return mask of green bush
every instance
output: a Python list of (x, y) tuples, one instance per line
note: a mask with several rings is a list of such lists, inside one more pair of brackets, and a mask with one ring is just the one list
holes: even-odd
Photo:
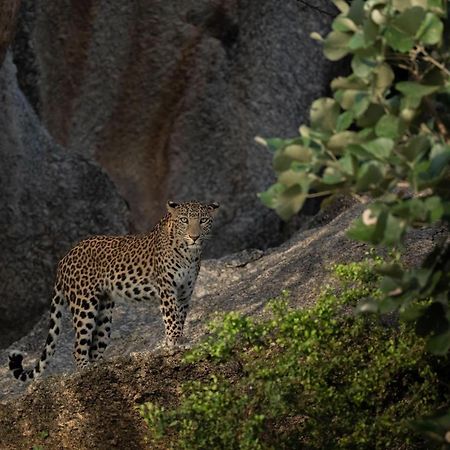
[[(331, 32), (323, 39), (315, 33), (313, 37), (322, 41), (325, 56), (334, 61), (346, 56), (351, 57), (351, 75), (332, 80), (333, 97), (317, 99), (311, 106), (309, 126), (300, 125), (300, 136), (290, 139), (256, 139), (274, 151), (274, 168), (277, 174), (277, 182), (260, 195), (262, 201), (286, 220), (300, 210), (307, 198), (347, 193), (354, 195), (369, 194), (372, 201), (347, 233), (351, 238), (375, 245), (386, 245), (401, 251), (406, 231), (412, 228), (442, 223), (448, 226), (450, 219), (450, 118), (448, 109), (450, 89), (449, 51), (445, 41), (449, 36), (447, 13), (448, 1), (442, 0), (353, 0), (350, 5), (343, 0), (334, 0), (341, 13), (333, 21)], [(398, 309), (404, 318), (415, 321), (418, 335), (428, 337), (427, 349), (437, 354), (446, 354), (450, 347), (450, 313), (448, 301), (450, 294), (450, 245), (446, 236), (418, 269), (404, 270), (394, 261), (380, 268), (382, 296), (377, 300), (367, 299), (359, 306), (362, 312), (388, 312)], [(432, 302), (416, 303), (420, 299)]]
[[(416, 337), (413, 330), (405, 324), (383, 324), (377, 317), (355, 316), (352, 311), (358, 300), (369, 295), (376, 297), (382, 294), (376, 288), (377, 278), (374, 274), (374, 267), (382, 263), (377, 261), (334, 266), (334, 271), (343, 285), (337, 290), (327, 289), (311, 309), (293, 310), (287, 307), (288, 293), (269, 303), (270, 317), (259, 320), (231, 313), (212, 324), (210, 337), (186, 356), (186, 364), (194, 364), (203, 358), (215, 362), (217, 369), (209, 382), (196, 382), (185, 384), (179, 406), (171, 410), (149, 403), (142, 405), (141, 412), (150, 429), (153, 442), (165, 448), (186, 449), (233, 449), (352, 448), (413, 448), (422, 441), (409, 426), (411, 421), (442, 406), (449, 398), (448, 386), (440, 384), (438, 370), (449, 366), (447, 358), (428, 355), (424, 352), (424, 341)], [(221, 375), (223, 364), (233, 364), (240, 368), (238, 378), (230, 380)]]

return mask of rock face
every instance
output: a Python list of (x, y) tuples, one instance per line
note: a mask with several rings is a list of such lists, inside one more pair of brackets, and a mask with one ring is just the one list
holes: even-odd
[(0, 93), (1, 97), (0, 122), (0, 209), (0, 347), (8, 344), (28, 331), (49, 302), (57, 261), (72, 244), (81, 238), (91, 234), (122, 233), (127, 230), (127, 213), (125, 204), (116, 191), (108, 177), (98, 165), (82, 155), (68, 152), (54, 142), (40, 122), (17, 85), (15, 67), (8, 55), (0, 70)]
[[(215, 200), (222, 204), (215, 233), (221, 238), (212, 240), (209, 256), (253, 247), (266, 248), (283, 240), (282, 226), (275, 214), (261, 205), (255, 194), (267, 187), (273, 176), (270, 153), (253, 142), (254, 135), (294, 135), (312, 99), (324, 90), (331, 75), (318, 45), (307, 37), (311, 31), (326, 31), (330, 17), (310, 8), (304, 8), (298, 0), (247, 2), (215, 0), (161, 2), (156, 0), (110, 1), (99, 0), (61, 1), (5, 0), (0, 19), (0, 64), (17, 22), (17, 34), (12, 46), (14, 63), (8, 56), (0, 71), (0, 153), (3, 161), (0, 170), (0, 226), (2, 249), (0, 260), (0, 347), (7, 344), (25, 332), (48, 303), (57, 261), (72, 244), (86, 235), (148, 230), (161, 216), (167, 198)], [(129, 221), (124, 204), (115, 189), (122, 195), (132, 211)]]
[(8, 47), (14, 35), (16, 20), (18, 13), (20, 5), (20, 0), (4, 0), (2, 3), (2, 9), (0, 17), (0, 67), (3, 61)]
[[(84, 0), (80, 1), (24, 0), (15, 48), (15, 56), (22, 85), (51, 135), (70, 152), (93, 157), (104, 167), (130, 206), (132, 227), (137, 231), (148, 230), (161, 216), (166, 200), (215, 200), (222, 204), (217, 230), (219, 236), (209, 248), (210, 257), (251, 247), (266, 248), (281, 241), (281, 223), (274, 213), (261, 205), (256, 195), (272, 182), (271, 154), (253, 141), (255, 136), (296, 135), (299, 124), (306, 120), (311, 101), (325, 91), (330, 77), (330, 64), (323, 59), (320, 46), (309, 38), (311, 31), (326, 32), (331, 17), (296, 0), (241, 2), (234, 0), (177, 0), (164, 2), (155, 0)], [(320, 0), (322, 8), (334, 12), (326, 0)]]
[[(112, 341), (105, 354), (106, 361), (97, 367), (74, 374), (71, 350), (73, 339), (70, 322), (68, 318), (48, 373), (54, 375), (24, 386), (7, 373), (7, 351), (0, 352), (0, 449), (28, 449), (33, 444), (44, 444), (46, 449), (79, 448), (96, 450), (114, 448), (141, 449), (148, 448), (144, 441), (145, 428), (133, 406), (147, 400), (156, 400), (171, 406), (179, 394), (180, 382), (187, 380), (208, 378), (209, 367), (201, 366), (188, 370), (180, 364), (179, 357), (165, 358), (153, 352), (163, 340), (163, 326), (156, 304), (130, 303), (126, 305), (118, 305), (114, 311)], [(297, 234), (289, 241), (279, 247), (266, 252), (248, 250), (216, 260), (207, 260), (203, 264), (192, 301), (192, 310), (188, 316), (186, 335), (195, 342), (205, 335), (205, 325), (215, 314), (235, 310), (254, 315), (260, 315), (267, 300), (276, 296), (284, 289), (290, 290), (290, 302), (293, 307), (302, 307), (312, 303), (323, 286), (330, 281), (329, 270), (332, 263), (363, 259), (368, 248), (364, 245), (347, 239), (344, 232), (351, 221), (360, 214), (364, 206), (357, 203), (330, 222)], [(422, 230), (411, 233), (407, 243), (406, 264), (417, 265), (439, 237), (439, 230)], [(44, 316), (32, 332), (13, 346), (26, 351), (25, 363), (28, 367), (40, 354), (47, 332), (47, 316)], [(37, 440), (41, 430), (50, 432), (44, 443)], [(322, 223), (329, 220), (322, 215)]]

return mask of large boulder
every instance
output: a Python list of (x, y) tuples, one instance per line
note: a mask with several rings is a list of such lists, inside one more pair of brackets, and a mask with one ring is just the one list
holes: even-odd
[(8, 54), (0, 70), (0, 160), (0, 248), (0, 347), (8, 344), (28, 331), (49, 303), (57, 261), (77, 240), (92, 234), (123, 233), (127, 231), (127, 212), (125, 203), (118, 194), (114, 186), (102, 169), (83, 155), (68, 152), (56, 144), (42, 125), (17, 85), (16, 68)]
[(2, 63), (9, 45), (14, 35), (17, 16), (19, 11), (20, 4), (20, 0), (5, 0), (2, 2), (2, 6), (0, 18), (0, 67)]
[(167, 199), (182, 200), (191, 199), (219, 201), (222, 205), (218, 220), (217, 234), (221, 236), (210, 246), (209, 255), (214, 256), (251, 247), (265, 248), (280, 242), (283, 234), (281, 223), (274, 213), (261, 205), (256, 195), (273, 181), (270, 152), (253, 142), (255, 136), (296, 135), (299, 124), (306, 120), (311, 100), (325, 92), (331, 76), (331, 65), (323, 58), (320, 45), (308, 37), (312, 31), (326, 33), (334, 9), (326, 0), (320, 0), (319, 7), (308, 7), (298, 0), (239, 2), (235, 0), (177, 0), (164, 2), (153, 0), (82, 1), (24, 0), (15, 48), (15, 56), (23, 89), (34, 104), (51, 135), (70, 152), (94, 157), (107, 171), (130, 206), (132, 227), (138, 231), (146, 231), (160, 218)]

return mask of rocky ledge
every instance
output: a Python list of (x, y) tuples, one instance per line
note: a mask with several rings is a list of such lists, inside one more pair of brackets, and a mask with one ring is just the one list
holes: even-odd
[[(203, 379), (211, 370), (207, 363), (189, 368), (181, 364), (180, 355), (164, 356), (157, 350), (163, 339), (163, 327), (157, 305), (130, 304), (118, 306), (114, 312), (112, 340), (106, 352), (104, 362), (81, 372), (75, 370), (71, 355), (72, 331), (67, 317), (56, 353), (44, 378), (27, 385), (17, 382), (7, 371), (7, 354), (13, 348), (25, 351), (25, 365), (30, 366), (40, 354), (47, 332), (47, 315), (43, 316), (33, 330), (9, 348), (0, 351), (0, 449), (28, 449), (35, 445), (43, 445), (46, 450), (68, 448), (100, 450), (114, 448), (140, 449), (149, 447), (145, 440), (146, 428), (135, 407), (146, 400), (155, 400), (171, 406), (176, 401), (181, 383), (187, 379)], [(293, 307), (304, 307), (310, 305), (325, 284), (329, 282), (329, 267), (334, 263), (363, 259), (368, 249), (365, 245), (346, 239), (345, 231), (352, 219), (362, 212), (364, 205), (355, 204), (339, 213), (332, 221), (324, 213), (282, 245), (268, 251), (248, 250), (218, 259), (204, 261), (197, 284), (187, 324), (186, 335), (194, 343), (205, 335), (207, 322), (216, 314), (234, 310), (253, 315), (261, 315), (266, 302), (285, 289), (290, 290), (290, 301)], [(418, 263), (443, 231), (438, 229), (412, 231), (407, 241), (406, 263), (413, 265)], [(233, 376), (234, 368), (229, 366), (229, 376)]]

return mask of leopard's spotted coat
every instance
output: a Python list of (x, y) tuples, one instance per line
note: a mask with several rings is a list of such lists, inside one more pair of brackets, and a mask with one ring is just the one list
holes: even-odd
[(71, 312), (76, 335), (75, 340), (74, 355), (77, 366), (82, 368), (101, 357), (109, 342), (113, 307), (116, 300), (159, 301), (165, 327), (167, 346), (174, 347), (180, 342), (190, 300), (199, 270), (203, 243), (210, 233), (213, 215), (218, 207), (218, 203), (204, 204), (197, 202), (176, 203), (168, 202), (168, 212), (149, 234), (138, 236), (96, 236), (82, 241), (70, 250), (66, 256), (59, 262), (50, 313), (50, 322), (47, 340), (40, 359), (34, 369), (24, 370), (22, 364), (22, 355), (18, 352), (11, 352), (9, 366), (15, 378), (25, 382), (42, 374), (55, 350), (57, 338), (60, 333), (63, 304), (67, 303)]

